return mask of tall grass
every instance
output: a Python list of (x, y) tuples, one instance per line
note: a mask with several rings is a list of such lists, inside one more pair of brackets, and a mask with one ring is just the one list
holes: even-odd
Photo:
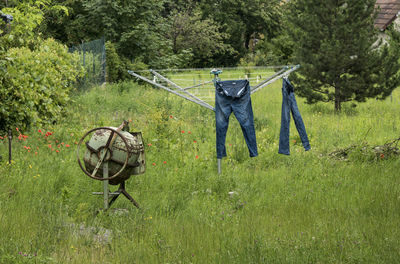
[[(291, 124), (291, 156), (277, 155), (279, 135), (281, 101), (280, 82), (267, 87), (252, 96), (259, 153), (257, 158), (249, 158), (238, 122), (232, 116), (226, 142), (228, 157), (223, 160), (223, 173), (217, 174), (215, 152), (215, 128), (213, 112), (157, 89), (132, 83), (122, 83), (96, 88), (75, 98), (63, 121), (51, 127), (20, 131), (29, 137), (24, 140), (13, 139), (13, 165), (7, 165), (7, 141), (1, 140), (0, 153), (3, 157), (0, 167), (0, 232), (0, 263), (396, 263), (400, 257), (400, 194), (399, 161), (397, 157), (372, 158), (355, 151), (345, 161), (330, 158), (328, 154), (337, 149), (367, 142), (373, 147), (399, 137), (400, 104), (400, 91), (395, 91), (392, 98), (384, 101), (371, 100), (354, 108), (346, 104), (341, 114), (334, 114), (333, 105), (307, 105), (298, 97), (298, 102), (313, 149), (307, 152), (302, 148), (295, 126)], [(77, 164), (75, 155), (76, 143), (85, 132), (95, 127), (119, 125), (123, 119), (132, 119), (131, 131), (142, 131), (145, 140), (147, 169), (145, 174), (132, 177), (127, 183), (126, 190), (139, 202), (141, 209), (136, 209), (127, 199), (119, 198), (112, 207), (125, 210), (98, 211), (102, 208), (102, 199), (90, 193), (102, 190), (101, 182), (95, 181), (84, 175)]]

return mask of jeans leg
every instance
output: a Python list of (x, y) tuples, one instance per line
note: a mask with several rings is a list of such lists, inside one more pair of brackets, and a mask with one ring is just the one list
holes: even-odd
[(290, 155), (289, 139), (290, 119), (290, 110), (288, 94), (287, 90), (286, 83), (287, 82), (283, 81), (282, 92), (282, 105), (281, 120), (281, 124), (279, 142), (279, 149), (278, 153), (288, 155)]
[(250, 93), (249, 89), (247, 93), (240, 98), (235, 100), (234, 104), (232, 106), (234, 114), (240, 125), (248, 148), (250, 157), (254, 157), (258, 156), (256, 137), (254, 123), (254, 119), (252, 107)]
[(311, 148), (309, 142), (304, 123), (298, 108), (294, 93), (293, 92), (288, 95), (288, 96), (290, 104), (291, 110), (296, 127), (301, 139), (303, 146), (307, 152)]
[(226, 135), (229, 123), (229, 117), (232, 111), (229, 102), (220, 96), (222, 98), (218, 98), (219, 95), (216, 96), (215, 105), (215, 109), (216, 131), (216, 143), (217, 159), (221, 159), (226, 156), (226, 149), (225, 145)]

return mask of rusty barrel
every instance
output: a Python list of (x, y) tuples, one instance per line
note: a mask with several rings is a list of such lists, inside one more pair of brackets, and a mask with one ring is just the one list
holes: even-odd
[[(126, 145), (122, 138), (117, 135), (113, 144), (96, 174), (97, 177), (103, 177), (103, 166), (104, 162), (108, 162), (108, 178), (120, 171), (126, 159), (126, 155), (130, 154), (126, 168), (116, 177), (108, 181), (110, 184), (115, 185), (119, 184), (129, 179), (131, 175), (137, 175), (145, 172), (145, 155), (143, 141), (141, 132), (132, 132), (120, 131), (120, 135), (121, 133), (127, 141), (128, 149), (126, 149)], [(92, 173), (100, 158), (100, 152), (105, 145), (106, 145), (111, 133), (111, 130), (105, 129), (100, 129), (95, 131), (89, 141), (85, 143), (86, 145), (86, 151), (83, 159), (84, 161), (85, 167), (88, 172)], [(109, 127), (115, 130), (118, 128)]]

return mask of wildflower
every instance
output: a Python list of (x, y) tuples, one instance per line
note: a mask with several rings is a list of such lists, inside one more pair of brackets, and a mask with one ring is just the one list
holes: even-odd
[(43, 132), (39, 129), (38, 132), (41, 133)]
[(48, 146), (51, 150), (52, 146), (50, 143)]
[(59, 143), (58, 139), (57, 141), (56, 139), (56, 143)]
[(171, 115), (168, 117), (171, 119), (174, 117)]
[(191, 131), (188, 131), (188, 134), (191, 134)]
[(193, 143), (197, 143), (197, 141), (195, 140), (193, 140)]
[(3, 139), (2, 135), (1, 137), (0, 135), (0, 139)]
[(146, 144), (149, 146), (152, 146), (152, 144), (150, 143)]
[(155, 166), (156, 166), (156, 163), (153, 162), (152, 165)]
[(64, 142), (61, 142), (61, 145), (64, 145)]
[(381, 160), (382, 159), (386, 156), (382, 153), (380, 155)]
[(166, 164), (168, 162), (164, 161), (163, 163)]
[(180, 132), (183, 134), (186, 132), (183, 130)]
[(232, 144), (229, 144), (229, 146), (232, 146)]
[(57, 153), (59, 153), (59, 150), (56, 150)]
[(69, 144), (65, 144), (65, 147), (70, 147), (70, 145)]
[(60, 148), (62, 146), (60, 144), (56, 147)]
[(39, 154), (37, 153), (39, 152), (35, 152), (35, 155)]
[(197, 155), (194, 157), (197, 159), (200, 157)]
[(29, 165), (29, 168), (32, 169), (32, 165)]
[(296, 143), (298, 141), (294, 140), (293, 139), (293, 143)]
[(16, 127), (16, 131), (19, 131), (19, 129), (20, 128)]

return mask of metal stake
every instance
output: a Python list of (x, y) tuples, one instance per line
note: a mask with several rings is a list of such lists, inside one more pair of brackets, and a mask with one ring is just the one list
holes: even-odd
[(221, 174), (221, 159), (217, 159), (218, 169), (218, 174)]
[(8, 137), (9, 141), (9, 164), (11, 164), (12, 158), (12, 131), (13, 130), (9, 129)]

